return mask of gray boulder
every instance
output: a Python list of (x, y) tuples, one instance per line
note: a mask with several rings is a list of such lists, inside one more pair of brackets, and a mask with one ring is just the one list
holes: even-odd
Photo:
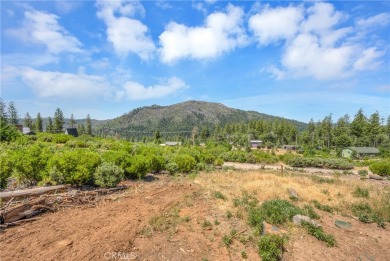
[(294, 224), (299, 226), (301, 225), (303, 221), (305, 221), (315, 226), (320, 227), (322, 226), (309, 217), (304, 215), (298, 215), (300, 214), (293, 216), (292, 220)]

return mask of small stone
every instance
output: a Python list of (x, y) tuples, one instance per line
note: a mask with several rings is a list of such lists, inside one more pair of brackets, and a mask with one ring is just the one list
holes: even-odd
[(64, 247), (69, 246), (73, 244), (73, 241), (69, 240), (60, 240), (62, 241), (58, 241), (57, 244), (59, 246)]
[(339, 220), (335, 220), (335, 225), (340, 228), (347, 230), (351, 230), (352, 228), (352, 227), (351, 223), (345, 221)]
[(290, 198), (297, 199), (299, 199), (297, 192), (292, 188), (288, 188), (288, 192), (290, 196)]
[(379, 180), (383, 180), (383, 177), (380, 176), (375, 174), (370, 174), (369, 177), (370, 179)]
[(308, 216), (300, 215), (299, 214), (292, 217), (294, 218), (292, 220), (295, 225), (299, 225), (300, 226), (303, 220), (304, 221), (305, 221), (312, 224), (313, 225), (319, 227), (321, 227), (321, 225), (316, 222), (309, 217)]
[(364, 253), (360, 255), (355, 259), (358, 261), (375, 261), (375, 257), (372, 256), (366, 253)]

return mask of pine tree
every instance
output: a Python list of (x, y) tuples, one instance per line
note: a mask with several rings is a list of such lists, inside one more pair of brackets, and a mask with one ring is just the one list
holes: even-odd
[(33, 122), (31, 117), (28, 112), (27, 112), (24, 118), (24, 125), (29, 128), (32, 129), (33, 129)]
[(0, 121), (2, 125), (7, 123), (8, 121), (8, 117), (6, 109), (6, 105), (0, 97)]
[(17, 125), (18, 123), (18, 115), (15, 105), (13, 101), (11, 101), (8, 106), (8, 111), (9, 123), (12, 125)]
[(90, 116), (88, 113), (86, 120), (86, 134), (88, 135), (92, 135), (92, 126)]
[(35, 125), (35, 131), (38, 132), (42, 132), (43, 130), (43, 124), (42, 119), (40, 113), (38, 113), (36, 118)]
[(63, 132), (62, 131), (64, 124), (64, 120), (63, 111), (62, 113), (61, 109), (57, 108), (54, 115), (54, 132), (57, 133)]
[(73, 128), (74, 126), (75, 128), (76, 122), (74, 118), (73, 114), (72, 113), (69, 121), (69, 126)]
[(54, 128), (51, 117), (48, 118), (48, 123), (46, 127), (46, 132), (51, 133), (55, 132), (54, 131)]
[(377, 137), (380, 133), (380, 117), (378, 111), (377, 111), (371, 115), (368, 122), (370, 139), (370, 140), (375, 148), (377, 145)]

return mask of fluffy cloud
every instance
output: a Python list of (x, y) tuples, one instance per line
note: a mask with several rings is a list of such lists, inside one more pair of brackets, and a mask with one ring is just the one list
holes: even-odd
[[(279, 7), (274, 9), (267, 7), (263, 10), (249, 18), (249, 27), (260, 45), (265, 45), (279, 41), (285, 41), (284, 50), (280, 62), (281, 67), (279, 68), (274, 65), (268, 67), (262, 70), (269, 73), (277, 79), (281, 79), (288, 76), (301, 77), (313, 77), (319, 80), (324, 80), (337, 79), (349, 76), (359, 71), (374, 69), (378, 66), (378, 59), (385, 54), (379, 51), (374, 47), (364, 47), (364, 44), (356, 41), (351, 41), (353, 35), (355, 35), (359, 32), (351, 27), (340, 27), (340, 24), (348, 18), (342, 13), (337, 11), (332, 4), (319, 2), (304, 10), (300, 7)], [(382, 14), (370, 18), (358, 20), (357, 24), (363, 25), (382, 25), (386, 23), (387, 15)]]
[(182, 80), (176, 77), (172, 77), (159, 84), (152, 86), (146, 87), (140, 83), (134, 82), (128, 82), (124, 85), (123, 90), (118, 92), (117, 95), (119, 99), (124, 98), (131, 100), (145, 100), (150, 99), (161, 98), (169, 95), (174, 93), (187, 87), (186, 83)]
[(147, 35), (148, 27), (138, 20), (129, 17), (139, 13), (143, 14), (145, 12), (141, 4), (136, 1), (102, 1), (104, 0), (96, 2), (99, 9), (97, 14), (105, 23), (107, 27), (107, 40), (112, 44), (115, 51), (119, 56), (126, 56), (130, 53), (134, 53), (140, 56), (141, 59), (146, 60), (151, 58), (153, 53), (155, 50), (155, 46), (151, 38)]
[(276, 8), (272, 9), (267, 7), (261, 12), (250, 17), (249, 22), (249, 28), (254, 34), (260, 44), (264, 45), (283, 39), (289, 39), (295, 35), (299, 29), (299, 25), (303, 18), (303, 9), (300, 7), (295, 7), (292, 6), (284, 8)]
[(184, 25), (172, 22), (167, 25), (164, 32), (159, 37), (161, 45), (160, 51), (161, 59), (164, 63), (172, 63), (183, 58), (202, 59), (209, 59), (217, 57), (238, 47), (243, 46), (247, 43), (247, 38), (245, 30), (243, 26), (243, 9), (228, 4), (226, 12), (216, 12), (209, 15), (206, 19), (204, 26), (198, 27), (188, 27)]
[(380, 26), (387, 26), (390, 22), (390, 13), (382, 13), (375, 16), (367, 18), (368, 19), (359, 19), (356, 24), (361, 27), (367, 27)]
[(7, 33), (26, 42), (44, 45), (50, 53), (57, 54), (63, 52), (67, 52), (78, 53), (82, 52), (81, 47), (82, 45), (77, 38), (73, 36), (58, 23), (59, 16), (56, 15), (34, 10), (30, 10), (23, 13), (25, 17), (21, 28), (7, 30)]
[(82, 99), (101, 96), (105, 96), (109, 95), (110, 85), (103, 77), (94, 75), (88, 75), (83, 73), (75, 74), (58, 72), (37, 70), (30, 68), (25, 68), (20, 70), (20, 75), (23, 81), (34, 90), (37, 95), (43, 98), (53, 97), (78, 99)]

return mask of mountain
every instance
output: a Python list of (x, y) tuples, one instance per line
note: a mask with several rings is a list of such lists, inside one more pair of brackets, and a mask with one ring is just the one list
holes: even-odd
[[(248, 122), (252, 120), (286, 120), (280, 117), (273, 116), (253, 111), (247, 111), (231, 108), (219, 103), (199, 101), (188, 101), (168, 106), (153, 105), (135, 109), (119, 117), (102, 122), (95, 122), (94, 127), (95, 131), (113, 132), (117, 132), (122, 135), (129, 136), (133, 134), (142, 134), (149, 135), (158, 130), (165, 133), (170, 132), (173, 134), (190, 133), (195, 125), (200, 128), (205, 126), (212, 130), (218, 125), (223, 126), (229, 123), (241, 123)], [(297, 126), (301, 131), (307, 124), (293, 120), (287, 120)]]

